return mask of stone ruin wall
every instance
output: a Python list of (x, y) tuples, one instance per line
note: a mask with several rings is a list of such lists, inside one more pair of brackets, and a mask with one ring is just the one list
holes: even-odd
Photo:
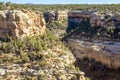
[(68, 18), (68, 11), (48, 11), (50, 12), (45, 12), (44, 15), (45, 19), (47, 23), (50, 21), (57, 21), (61, 22)]

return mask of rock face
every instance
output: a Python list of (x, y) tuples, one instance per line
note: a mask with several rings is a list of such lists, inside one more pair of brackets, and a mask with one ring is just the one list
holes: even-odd
[(45, 12), (44, 15), (44, 17), (47, 24), (50, 20), (51, 21), (55, 20), (55, 14), (52, 10), (51, 12)]
[(45, 12), (44, 15), (45, 19), (47, 23), (51, 21), (57, 21), (61, 22), (68, 18), (68, 11), (53, 11), (49, 12)]
[(96, 61), (101, 62), (101, 63), (106, 65), (111, 68), (115, 68), (116, 69), (120, 67), (120, 46), (119, 48), (120, 42), (104, 41), (105, 42), (98, 40), (100, 41), (95, 40), (97, 41), (94, 40), (93, 42), (88, 42), (83, 40), (77, 39), (69, 39), (68, 42), (69, 45), (67, 46), (71, 47), (71, 50), (72, 48), (74, 54), (75, 54), (77, 58), (82, 59), (80, 58), (85, 58), (87, 57), (89, 59), (94, 59)]
[(43, 16), (40, 12), (32, 12), (24, 10), (25, 11), (19, 11), (15, 10), (13, 11), (0, 11), (0, 38), (6, 38), (8, 36), (14, 37), (21, 38), (28, 36), (37, 36), (44, 33), (46, 27), (45, 26), (45, 22)]
[(91, 25), (92, 27), (99, 26), (104, 27), (109, 28), (107, 27), (119, 28), (120, 26), (120, 15), (118, 14), (104, 12), (103, 14), (103, 12), (95, 11), (69, 11), (68, 14), (68, 22), (71, 23), (69, 22), (74, 23), (76, 24), (77, 22), (77, 24), (82, 22), (88, 20), (90, 26)]
[(67, 17), (68, 19), (68, 11), (57, 11), (55, 12), (56, 16), (56, 20), (59, 21), (64, 21)]

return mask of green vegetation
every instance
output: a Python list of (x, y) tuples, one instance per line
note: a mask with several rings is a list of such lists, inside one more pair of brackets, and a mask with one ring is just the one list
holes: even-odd
[(56, 29), (60, 29), (65, 30), (67, 26), (67, 22), (65, 23), (64, 21), (64, 23), (57, 21), (52, 21), (51, 23), (50, 21), (49, 28)]
[(88, 77), (86, 77), (86, 80), (92, 80)]
[(56, 37), (57, 34), (58, 38), (60, 38), (60, 39), (64, 37), (66, 33), (66, 29), (68, 26), (68, 20), (66, 18), (65, 20), (61, 22), (57, 21), (53, 21), (49, 22), (47, 26), (52, 32)]
[(11, 6), (13, 4), (11, 2), (7, 2), (6, 5), (7, 6)]
[[(102, 11), (106, 11), (119, 12), (120, 11), (119, 7), (120, 9), (120, 4), (104, 4), (100, 5), (94, 4), (63, 4), (65, 5), (61, 4), (48, 5), (40, 4), (17, 4), (9, 2), (8, 3), (7, 1), (6, 6), (11, 6), (11, 9), (22, 9), (35, 10), (33, 11), (38, 10), (44, 12), (44, 11), (55, 10), (53, 11), (60, 10), (93, 10), (91, 9)], [(4, 2), (1, 2), (0, 5), (0, 9), (4, 9)]]
[(4, 2), (0, 2), (0, 10), (4, 10)]
[(79, 71), (78, 72), (80, 71), (79, 68), (79, 67), (74, 68), (77, 70), (75, 71)]
[(84, 4), (72, 4), (60, 5), (62, 4), (49, 5), (35, 4), (12, 4), (12, 6), (14, 9), (17, 8), (19, 9), (20, 7), (20, 9), (23, 8), (31, 10), (38, 10), (42, 11), (57, 10), (93, 10), (91, 9), (102, 11), (100, 10), (104, 11), (102, 10), (107, 11), (113, 11), (114, 12), (119, 11), (120, 5), (120, 4), (110, 4), (100, 5), (90, 4), (92, 5)]
[[(2, 42), (0, 47), (1, 51), (0, 50), (1, 54), (2, 55), (6, 55), (4, 56), (3, 56), (4, 58), (0, 61), (13, 61), (11, 60), (16, 61), (13, 59), (16, 59), (16, 56), (10, 57), (11, 56), (7, 56), (9, 54), (16, 55), (17, 53), (17, 62), (24, 63), (36, 60), (36, 61), (45, 58), (41, 55), (42, 51), (46, 51), (46, 50), (54, 48), (57, 44), (61, 44), (60, 40), (54, 36), (50, 30), (48, 29), (47, 29), (45, 34), (41, 36), (35, 37), (28, 37), (23, 40), (15, 39), (10, 38), (10, 41), (8, 42)], [(48, 57), (49, 57), (49, 55), (45, 56)]]

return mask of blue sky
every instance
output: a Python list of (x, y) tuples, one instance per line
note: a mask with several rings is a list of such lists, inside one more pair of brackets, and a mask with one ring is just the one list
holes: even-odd
[(4, 2), (8, 2), (9, 1), (15, 3), (28, 3), (41, 4), (114, 4), (112, 3), (117, 4), (119, 3), (120, 5), (120, 0), (0, 0), (0, 1)]

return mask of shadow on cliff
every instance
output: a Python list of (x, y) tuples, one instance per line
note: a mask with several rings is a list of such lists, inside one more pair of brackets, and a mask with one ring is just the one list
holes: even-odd
[(91, 78), (91, 80), (120, 80), (120, 73), (119, 75), (120, 71), (120, 68), (116, 69), (110, 68), (100, 62), (98, 62), (93, 59), (89, 59), (86, 57), (82, 59), (77, 58), (75, 64), (76, 66), (80, 68), (80, 71), (81, 69), (84, 73), (85, 71), (85, 76), (87, 76)]
[(116, 27), (116, 28), (111, 29), (111, 27), (96, 26), (91, 26), (90, 21), (90, 19), (88, 18), (80, 18), (80, 19), (77, 17), (70, 17), (68, 14), (68, 27), (66, 29), (67, 34), (63, 39), (67, 38), (74, 34), (74, 37), (76, 35), (80, 37), (84, 37), (90, 40), (93, 39), (105, 40), (109, 40), (116, 41), (118, 39), (120, 39), (120, 36), (118, 34), (120, 31), (120, 29)]

